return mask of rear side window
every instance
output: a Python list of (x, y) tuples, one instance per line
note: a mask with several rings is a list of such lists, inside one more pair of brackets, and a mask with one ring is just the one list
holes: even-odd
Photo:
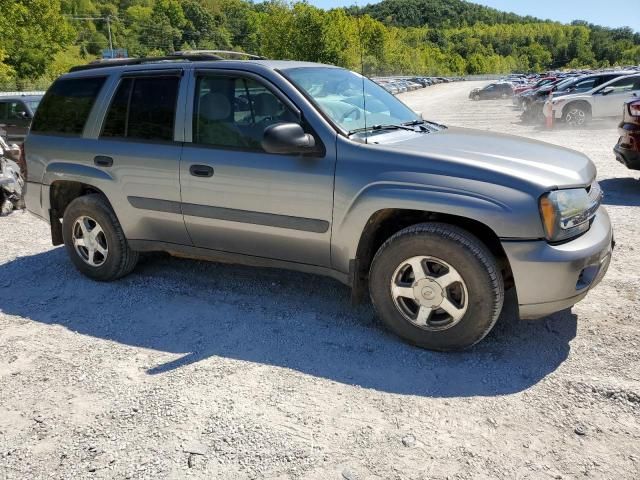
[(81, 135), (90, 112), (99, 93), (107, 77), (93, 77), (88, 78), (62, 79), (55, 82), (47, 92), (38, 108), (31, 130), (32, 132), (54, 134)]
[(179, 84), (179, 76), (163, 76), (161, 77), (145, 77), (123, 78), (120, 83), (107, 113), (102, 133), (103, 137), (125, 138), (149, 140), (173, 141), (175, 115)]

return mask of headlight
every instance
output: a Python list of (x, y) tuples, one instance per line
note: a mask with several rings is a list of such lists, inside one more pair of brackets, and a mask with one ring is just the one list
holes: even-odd
[(557, 242), (573, 238), (587, 231), (590, 226), (590, 220), (594, 217), (602, 199), (602, 193), (598, 183), (594, 182), (590, 189), (576, 189), (558, 190), (547, 193), (540, 198), (540, 212), (547, 240)]

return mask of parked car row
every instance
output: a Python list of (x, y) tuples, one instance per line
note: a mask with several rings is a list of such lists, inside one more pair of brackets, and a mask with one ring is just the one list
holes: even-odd
[(514, 95), (513, 102), (515, 107), (522, 110), (521, 117), (523, 121), (531, 123), (548, 121), (561, 122), (574, 127), (582, 127), (594, 118), (618, 117), (625, 102), (640, 95), (640, 68), (632, 67), (621, 70), (568, 72), (561, 74), (547, 74), (544, 82), (540, 81)]
[(514, 90), (513, 105), (522, 110), (522, 120), (529, 122), (545, 122), (549, 124), (559, 122), (572, 127), (585, 127), (592, 119), (623, 118), (618, 127), (620, 136), (613, 150), (618, 161), (630, 169), (640, 170), (640, 66), (630, 66), (623, 69), (596, 71), (551, 72), (528, 78), (523, 82), (524, 77), (508, 78), (471, 92), (470, 97), (479, 96), (482, 91), (486, 97), (487, 93), (492, 91), (497, 92), (496, 85), (511, 84)]
[(422, 88), (441, 83), (448, 83), (454, 80), (443, 77), (432, 77), (414, 76), (416, 77), (396, 78), (375, 78), (373, 79), (376, 83), (384, 88), (389, 92), (395, 95), (399, 93), (416, 90)]

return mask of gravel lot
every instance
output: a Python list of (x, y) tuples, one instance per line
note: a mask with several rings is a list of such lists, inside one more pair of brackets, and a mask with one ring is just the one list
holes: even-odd
[(602, 284), (573, 309), (536, 322), (517, 322), (512, 311), (505, 313), (496, 328), (481, 344), (462, 354), (434, 354), (405, 345), (380, 327), (369, 304), (351, 308), (348, 289), (331, 280), (302, 274), (174, 259), (160, 255), (145, 259), (133, 275), (113, 284), (98, 284), (80, 276), (70, 265), (62, 248), (51, 248), (47, 225), (21, 212), (0, 219), (0, 479), (103, 478), (436, 479), (440, 478), (507, 479), (582, 478), (632, 479), (640, 477), (640, 246), (640, 182), (613, 158), (611, 149), (617, 139), (615, 124), (599, 123), (582, 132), (560, 128), (550, 131), (520, 124), (509, 100), (473, 102), (466, 97), (475, 84), (469, 82), (440, 85), (403, 95), (405, 102), (431, 119), (449, 124), (523, 135), (583, 151), (596, 161), (618, 241), (612, 265)]

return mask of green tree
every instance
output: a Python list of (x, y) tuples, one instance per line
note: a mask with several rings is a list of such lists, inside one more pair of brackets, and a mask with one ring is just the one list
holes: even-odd
[(3, 40), (1, 48), (6, 56), (4, 61), (18, 77), (34, 78), (43, 74), (54, 55), (70, 44), (75, 37), (73, 29), (61, 14), (60, 0), (0, 0), (0, 34)]

